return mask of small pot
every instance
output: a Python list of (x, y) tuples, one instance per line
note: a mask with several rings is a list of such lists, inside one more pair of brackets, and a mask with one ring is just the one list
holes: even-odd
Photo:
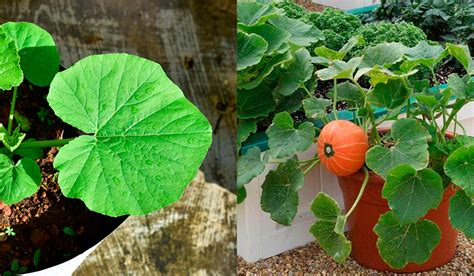
[[(424, 218), (428, 219), (434, 222), (439, 226), (441, 233), (441, 241), (433, 251), (429, 260), (421, 265), (414, 263), (410, 263), (404, 268), (400, 270), (393, 269), (383, 261), (376, 246), (377, 236), (373, 229), (379, 218), (383, 214), (390, 211), (387, 200), (381, 197), (384, 179), (374, 173), (370, 172), (369, 176), (369, 180), (361, 200), (351, 216), (348, 219), (347, 224), (349, 232), (349, 238), (352, 243), (352, 255), (359, 264), (380, 271), (402, 272), (404, 273), (426, 271), (441, 266), (450, 261), (454, 255), (456, 250), (458, 233), (452, 226), (449, 220), (448, 212), (449, 206), (449, 200), (456, 191), (454, 186), (446, 187), (442, 201), (438, 208), (430, 210)], [(344, 177), (338, 177), (338, 182), (343, 194), (345, 206), (352, 206), (358, 194), (364, 179), (364, 173), (360, 170), (358, 173)]]

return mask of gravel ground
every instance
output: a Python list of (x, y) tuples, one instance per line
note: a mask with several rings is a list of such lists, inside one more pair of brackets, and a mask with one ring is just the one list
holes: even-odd
[[(238, 275), (285, 274), (297, 276), (298, 275), (307, 275), (307, 273), (317, 273), (318, 275), (341, 274), (372, 274), (385, 274), (362, 266), (358, 264), (351, 258), (343, 265), (335, 263), (331, 258), (327, 256), (319, 246), (315, 243), (309, 243), (307, 245), (288, 251), (276, 256), (253, 263), (246, 263), (242, 258), (238, 257)], [(413, 273), (412, 275), (474, 275), (474, 242), (468, 239), (463, 235), (459, 235), (459, 242), (458, 249), (453, 259), (448, 264), (431, 271), (417, 274)], [(393, 276), (398, 274), (389, 274)]]

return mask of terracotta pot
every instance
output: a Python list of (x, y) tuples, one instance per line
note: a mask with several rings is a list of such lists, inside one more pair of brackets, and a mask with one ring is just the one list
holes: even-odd
[[(453, 186), (446, 188), (441, 204), (437, 209), (430, 210), (425, 217), (438, 225), (441, 231), (441, 240), (428, 261), (420, 265), (413, 263), (409, 263), (403, 270), (395, 270), (391, 268), (384, 262), (380, 256), (376, 245), (377, 235), (372, 231), (380, 216), (390, 210), (386, 199), (382, 198), (381, 194), (384, 181), (381, 177), (371, 172), (369, 177), (369, 181), (361, 200), (353, 213), (349, 218), (347, 224), (349, 232), (349, 238), (352, 243), (352, 255), (356, 261), (360, 264), (373, 269), (381, 271), (402, 272), (416, 272), (429, 270), (440, 266), (448, 262), (454, 256), (456, 249), (458, 232), (452, 227), (448, 216), (449, 200), (456, 191)], [(345, 206), (352, 206), (358, 194), (364, 179), (364, 173), (361, 171), (350, 176), (342, 177), (338, 177), (338, 181), (343, 194)]]

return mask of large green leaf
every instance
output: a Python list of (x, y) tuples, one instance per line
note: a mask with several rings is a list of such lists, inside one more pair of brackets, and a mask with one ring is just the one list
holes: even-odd
[(281, 29), (269, 24), (262, 24), (264, 25), (248, 26), (241, 26), (241, 29), (248, 33), (252, 33), (264, 38), (268, 45), (266, 52), (266, 54), (271, 54), (279, 49), (289, 39), (290, 35), (287, 31)]
[(454, 95), (459, 99), (464, 99), (468, 98), (469, 99), (474, 98), (474, 83), (472, 80), (468, 80), (466, 84), (463, 79), (458, 76), (458, 74), (454, 73), (455, 74), (450, 74), (447, 81), (449, 88), (453, 95)]
[(260, 174), (264, 171), (266, 162), (268, 158), (261, 158), (261, 150), (257, 147), (253, 147), (248, 150), (245, 154), (239, 157), (237, 163), (237, 188), (239, 189), (245, 184), (249, 183), (252, 179)]
[(441, 235), (439, 228), (436, 224), (428, 220), (422, 220), (416, 223), (404, 225), (400, 225), (392, 212), (388, 212), (381, 216), (373, 231), (378, 235), (377, 246), (382, 259), (391, 267), (396, 269), (400, 269), (404, 267), (410, 262), (421, 264), (427, 261), (435, 247), (438, 245)]
[(443, 58), (447, 56), (447, 53), (441, 45), (431, 45), (426, 41), (424, 40), (420, 42), (414, 47), (406, 49), (405, 56), (406, 60), (401, 66), (404, 70), (409, 71), (418, 65), (422, 65), (429, 68), (434, 69), (437, 63), (439, 63)]
[(311, 145), (315, 136), (315, 130), (313, 124), (309, 122), (305, 122), (299, 125), (297, 129), (295, 129), (293, 120), (289, 113), (285, 112), (282, 112), (275, 115), (272, 125), (267, 129), (266, 133), (269, 138), (269, 143), (268, 141), (270, 155), (275, 158), (283, 158), (292, 156), (297, 152), (301, 152), (307, 150)]
[(261, 207), (263, 211), (270, 213), (272, 219), (282, 225), (290, 226), (297, 212), (299, 201), (298, 191), (304, 184), (304, 176), (303, 171), (299, 168), (299, 164), (295, 159), (290, 159), (287, 161), (279, 165), (276, 170), (269, 172), (262, 186)]
[[(350, 81), (346, 81), (341, 83), (336, 84), (338, 101), (343, 101), (350, 105), (354, 107), (357, 106), (361, 107), (364, 103), (366, 95), (365, 96), (365, 91), (363, 92), (354, 84)], [(333, 98), (334, 93), (334, 89), (331, 89), (327, 95), (329, 98)]]
[(255, 120), (239, 120), (237, 127), (237, 146), (238, 150), (240, 150), (241, 144), (249, 137), (251, 133), (255, 133), (257, 130), (257, 124)]
[(20, 57), (16, 46), (14, 41), (8, 36), (2, 28), (0, 28), (0, 89), (5, 90), (10, 90), (13, 86), (18, 86), (22, 83), (23, 79), (23, 73), (20, 66)]
[(272, 6), (254, 2), (237, 2), (237, 18), (238, 22), (249, 26), (264, 23), (265, 21), (282, 13), (282, 11)]
[(237, 85), (239, 89), (253, 89), (259, 86), (274, 70), (276, 68), (282, 64), (286, 63), (292, 59), (292, 54), (288, 51), (287, 52), (270, 57), (264, 57), (260, 62), (260, 63), (243, 71), (239, 72), (238, 76), (238, 85)]
[(247, 119), (256, 118), (262, 116), (267, 116), (271, 112), (275, 110), (275, 104), (271, 87), (270, 89), (266, 83), (262, 83), (257, 87), (250, 90), (238, 90), (237, 95), (237, 116), (242, 119)]
[(310, 54), (306, 48), (300, 48), (294, 53), (294, 57), (292, 62), (288, 66), (282, 75), (279, 81), (278, 85), (275, 89), (274, 93), (278, 93), (287, 96), (292, 94), (307, 81), (311, 78), (313, 71), (313, 66), (310, 59)]
[(411, 96), (411, 91), (408, 87), (404, 85), (402, 79), (390, 79), (385, 83), (381, 83), (377, 84), (368, 96), (368, 101), (379, 106), (385, 107), (389, 109), (394, 109), (402, 105), (407, 103), (407, 99)]
[(460, 190), (451, 198), (450, 203), (449, 214), (450, 220), (453, 226), (462, 231), (465, 235), (471, 239), (474, 239), (474, 203), (473, 198), (467, 196), (464, 191)]
[(373, 67), (369, 67), (358, 70), (354, 77), (355, 80), (357, 80), (363, 75), (367, 75), (370, 79), (369, 81), (372, 86), (375, 86), (380, 83), (386, 83), (390, 80), (403, 79), (413, 75), (419, 71), (416, 69), (412, 70), (405, 73), (401, 72), (396, 73), (384, 67), (377, 65)]
[(394, 122), (391, 129), (391, 136), (394, 140), (394, 146), (390, 148), (386, 148), (380, 145), (376, 145), (369, 150), (366, 155), (366, 162), (369, 168), (378, 174), (385, 178), (390, 170), (398, 165), (405, 164), (409, 165), (418, 170), (426, 168), (428, 164), (429, 157), (427, 140), (431, 137), (424, 127), (416, 119), (408, 118), (400, 119)]
[(9, 157), (3, 154), (0, 154), (0, 201), (8, 205), (17, 203), (22, 200), (32, 195), (37, 191), (41, 181), (41, 172), (39, 166), (32, 159), (26, 158), (19, 160), (16, 165), (12, 161)]
[(369, 68), (378, 65), (386, 68), (390, 68), (394, 64), (400, 61), (408, 48), (402, 44), (398, 43), (382, 43), (372, 47), (367, 48), (360, 64), (360, 68)]
[[(342, 231), (336, 231), (336, 227), (336, 226), (341, 219), (346, 217), (341, 215), (341, 210), (337, 202), (328, 195), (322, 192), (319, 192), (311, 204), (311, 209), (318, 220), (311, 226), (310, 231), (316, 238), (319, 244), (327, 254), (331, 256), (336, 262), (343, 263), (349, 255), (351, 251), (351, 242), (347, 240)], [(343, 228), (344, 223), (341, 223), (342, 227), (337, 227), (338, 228)]]
[(444, 190), (441, 177), (434, 171), (428, 168), (417, 171), (409, 165), (402, 164), (390, 170), (386, 178), (382, 193), (382, 196), (387, 199), (390, 207), (401, 224), (414, 223), (424, 216), (430, 210), (438, 207), (442, 199)]
[(358, 66), (361, 61), (361, 57), (355, 57), (347, 62), (339, 60), (335, 60), (330, 64), (328, 68), (322, 69), (316, 72), (318, 77), (322, 80), (341, 79), (349, 79), (353, 77), (354, 72)]
[(322, 33), (319, 29), (312, 25), (307, 24), (299, 20), (286, 17), (287, 16), (279, 16), (272, 18), (269, 22), (275, 26), (286, 31), (290, 33), (290, 41), (295, 44), (299, 46), (310, 46), (311, 44), (323, 39), (324, 39), (324, 35)]
[(303, 101), (303, 106), (307, 117), (312, 119), (321, 118), (325, 117), (327, 115), (326, 108), (330, 106), (332, 102), (331, 100), (321, 98), (317, 98), (313, 96), (304, 100)]
[(178, 200), (189, 183), (195, 175), (211, 144), (212, 132), (209, 122), (192, 103), (187, 100), (181, 91), (167, 76), (159, 64), (142, 58), (126, 54), (107, 54), (87, 57), (63, 72), (58, 73), (51, 84), (48, 101), (58, 117), (87, 134), (77, 138), (61, 149), (55, 159), (54, 165), (59, 171), (59, 182), (62, 192), (68, 197), (81, 198), (91, 210), (111, 216), (118, 216), (126, 214), (143, 215), (164, 207)]
[(467, 46), (463, 45), (457, 45), (449, 43), (446, 43), (446, 48), (450, 54), (458, 60), (463, 66), (470, 76), (474, 74), (474, 63), (473, 59), (470, 54), (469, 48)]
[(44, 87), (49, 85), (59, 70), (60, 62), (59, 52), (52, 37), (47, 31), (32, 23), (26, 22), (9, 22), (2, 25), (2, 27), (5, 31), (15, 42), (19, 52), (21, 69), (23, 70), (26, 79), (35, 85)]
[(266, 52), (268, 44), (263, 38), (258, 35), (254, 34), (247, 34), (238, 30), (237, 35), (237, 70), (241, 70), (253, 65), (258, 64)]
[(462, 147), (453, 152), (448, 158), (444, 166), (445, 173), (451, 178), (454, 184), (463, 188), (467, 195), (474, 196), (474, 145), (467, 147)]

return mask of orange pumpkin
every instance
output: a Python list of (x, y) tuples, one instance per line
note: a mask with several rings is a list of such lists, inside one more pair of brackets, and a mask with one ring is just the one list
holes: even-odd
[(338, 176), (347, 176), (355, 173), (365, 164), (365, 156), (369, 146), (367, 135), (361, 127), (349, 121), (343, 120), (335, 120), (327, 124), (322, 130), (318, 139), (318, 154), (320, 161), (329, 171)]

